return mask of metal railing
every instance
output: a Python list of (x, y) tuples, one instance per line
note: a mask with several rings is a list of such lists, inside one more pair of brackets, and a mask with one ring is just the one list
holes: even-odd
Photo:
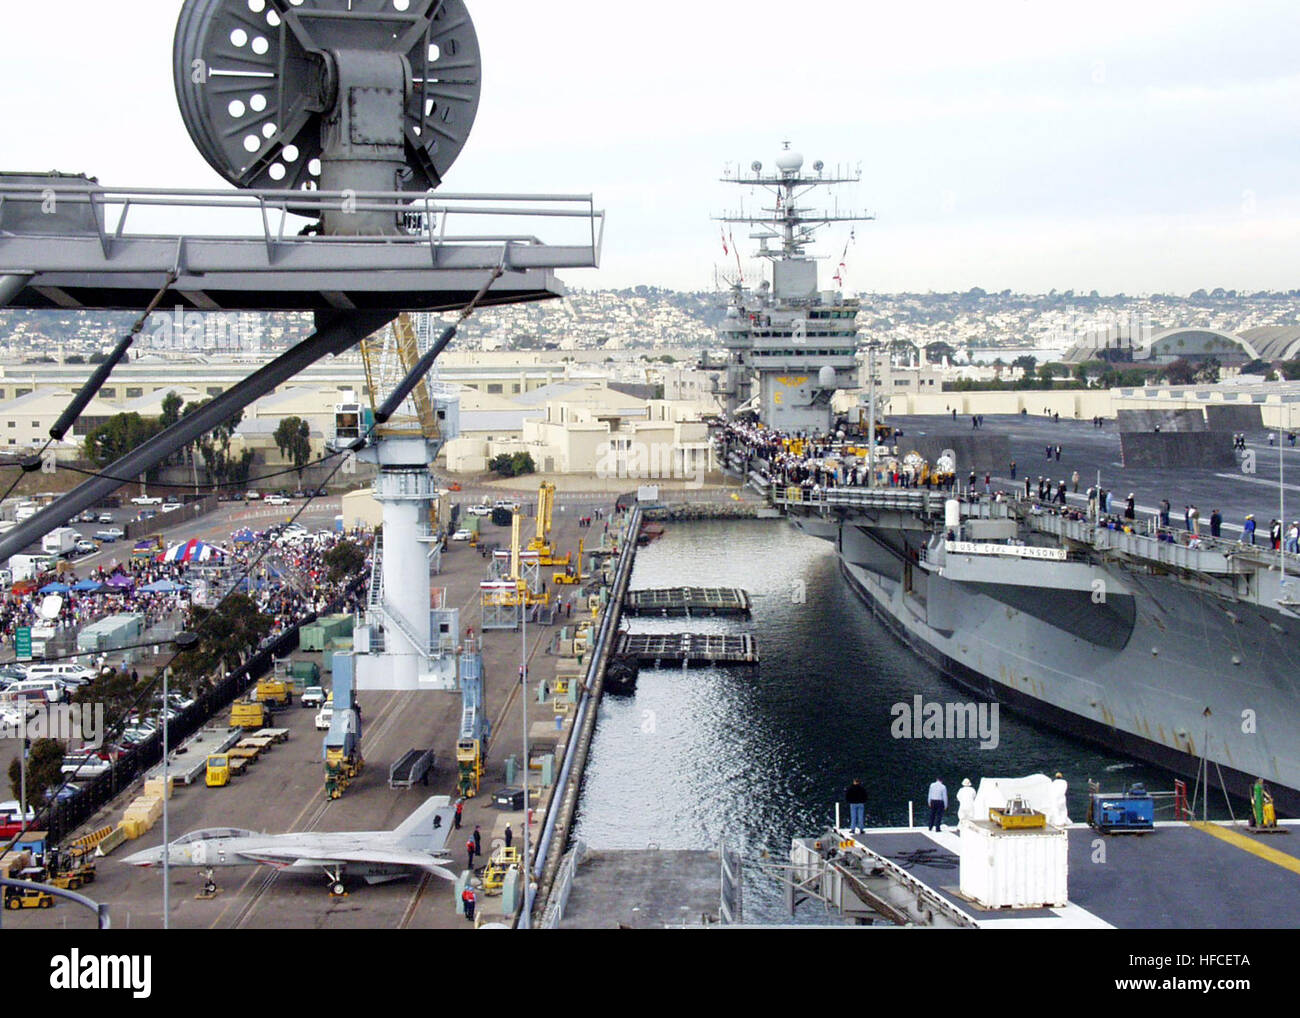
[[(383, 243), (428, 248), (433, 264), (437, 266), (441, 247), (476, 246), (499, 249), (547, 247), (529, 231), (464, 236), (447, 232), (452, 217), (476, 217), (581, 220), (592, 267), (598, 262), (603, 239), (604, 211), (595, 209), (593, 195), (548, 194), (408, 192), (245, 189), (240, 190), (116, 188), (52, 178), (36, 183), (0, 183), (0, 218), (7, 204), (17, 204), (21, 209), (90, 206), (94, 229), (71, 227), (48, 231), (53, 235), (97, 235), (104, 257), (111, 260), (116, 243), (129, 239), (174, 239), (174, 235), (126, 232), (131, 211), (150, 208), (237, 211), (260, 225), (260, 235), (181, 234), (178, 261), (183, 265), (185, 241), (254, 239), (264, 244), (269, 255), (282, 248)], [(399, 221), (407, 232), (379, 235), (324, 235), (291, 231), (289, 215), (319, 219), (325, 212), (392, 213), (395, 230)], [(0, 248), (13, 237), (0, 234)], [(553, 267), (588, 267), (585, 262)]]
[(557, 929), (564, 917), (564, 913), (571, 891), (577, 868), (587, 851), (585, 843), (578, 839), (572, 848), (565, 856), (559, 868), (546, 910), (536, 928), (541, 929)]

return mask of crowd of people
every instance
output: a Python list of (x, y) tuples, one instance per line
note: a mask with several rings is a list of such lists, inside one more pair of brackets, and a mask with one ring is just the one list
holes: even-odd
[[(1164, 542), (1203, 546), (1206, 539), (1224, 540), (1224, 516), (1217, 507), (1207, 516), (1208, 532), (1203, 532), (1201, 513), (1194, 504), (1185, 506), (1183, 528), (1172, 525), (1170, 500), (1162, 499), (1158, 511), (1139, 510), (1134, 491), (1123, 497), (1099, 484), (1089, 486), (1082, 494), (1083, 506), (1071, 503), (1069, 495), (1080, 496), (1080, 474), (1074, 469), (1069, 479), (1024, 475), (1009, 491), (999, 487), (991, 472), (969, 471), (964, 489), (954, 473), (942, 471), (914, 456), (879, 456), (876, 460), (875, 487), (921, 487), (948, 492), (971, 502), (1021, 500), (1031, 504), (1031, 512), (1054, 512), (1072, 519), (1089, 520), (1109, 529), (1146, 532)], [(756, 470), (777, 488), (799, 487), (812, 496), (840, 487), (867, 486), (869, 478), (865, 453), (848, 436), (813, 433), (785, 433), (751, 422), (725, 421), (721, 435), (725, 453), (739, 452), (750, 470)], [(1259, 534), (1253, 513), (1245, 515), (1237, 543), (1300, 554), (1300, 521), (1271, 520), (1266, 534)], [(1046, 460), (1060, 462), (1064, 448), (1056, 443), (1044, 445)], [(1017, 480), (1017, 463), (1013, 460), (1009, 465), (1011, 480)], [(983, 427), (983, 419), (976, 417), (973, 427)]]
[[(33, 582), (16, 584), (0, 596), (0, 650), (12, 648), (18, 628), (43, 625), (66, 639), (85, 626), (110, 615), (135, 613), (145, 616), (145, 633), (160, 628), (178, 632), (186, 627), (194, 604), (214, 605), (230, 588), (249, 595), (259, 611), (271, 617), (273, 636), (311, 613), (318, 613), (343, 593), (346, 582), (332, 582), (323, 558), (342, 539), (353, 541), (369, 553), (373, 534), (363, 529), (340, 534), (332, 532), (302, 533), (293, 540), (249, 532), (233, 535), (230, 544), (201, 561), (162, 561), (162, 552), (84, 569), (68, 569)], [(42, 618), (41, 609), (49, 583), (56, 582), (72, 589), (82, 580), (98, 581), (99, 589), (61, 591), (61, 604), (54, 619)], [(364, 594), (353, 594), (344, 610), (361, 610)], [(179, 589), (145, 590), (154, 585), (174, 586)]]

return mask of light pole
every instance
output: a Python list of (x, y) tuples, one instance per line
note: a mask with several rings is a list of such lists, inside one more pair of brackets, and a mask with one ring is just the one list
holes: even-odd
[(527, 613), (527, 599), (526, 594), (521, 603), (521, 643), (520, 690), (523, 756), (522, 763), (523, 787), (522, 862), (520, 872), (523, 879), (523, 906), (520, 925), (524, 929), (531, 929), (531, 910), (529, 848), (529, 795), (528, 788), (529, 770), (527, 654), (526, 643)]
[(163, 734), (163, 794), (162, 809), (163, 831), (163, 920), (164, 930), (169, 929), (170, 908), (169, 867), (169, 821), (168, 814), (169, 740), (169, 720), (168, 716), (169, 690), (169, 683), (172, 667), (168, 665), (163, 670), (161, 721)]

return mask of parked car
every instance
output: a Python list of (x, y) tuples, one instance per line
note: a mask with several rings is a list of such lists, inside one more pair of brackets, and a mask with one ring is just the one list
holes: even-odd
[(307, 686), (300, 699), (300, 703), (303, 708), (317, 707), (318, 708), (324, 705), (326, 699), (326, 695), (322, 686)]
[(154, 496), (137, 496), (130, 499), (132, 505), (144, 506), (161, 505), (163, 501), (162, 497)]
[(471, 505), (466, 510), (467, 515), (479, 517), (483, 517), (490, 516), (492, 511), (492, 507), (485, 504), (479, 505)]
[(164, 503), (160, 507), (160, 511), (165, 514), (184, 508), (181, 503), (176, 501), (169, 501)]
[(107, 542), (114, 542), (123, 537), (125, 532), (121, 529), (116, 527), (111, 527), (97, 531), (94, 536), (95, 540)]
[(111, 524), (114, 522), (114, 518), (112, 514), (108, 512), (101, 512), (96, 519), (96, 522), (103, 524)]
[(76, 553), (84, 555), (92, 554), (98, 550), (98, 544), (92, 540), (86, 539), (82, 539), (77, 542), (75, 546)]
[(108, 772), (112, 767), (112, 760), (108, 755), (97, 752), (66, 754), (61, 767), (62, 774), (74, 775), (79, 779), (89, 779)]
[(263, 499), (263, 504), (268, 505), (282, 506), (290, 504), (290, 499), (283, 495), (275, 494), (277, 495), (270, 495)]
[(260, 500), (261, 496), (258, 491), (252, 490), (246, 491), (244, 496), (245, 500)]
[(460, 529), (451, 535), (451, 541), (466, 541), (470, 540), (472, 536), (472, 532), (466, 529)]

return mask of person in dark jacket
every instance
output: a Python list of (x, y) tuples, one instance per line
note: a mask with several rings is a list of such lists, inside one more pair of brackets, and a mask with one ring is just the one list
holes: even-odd
[(860, 833), (865, 824), (865, 806), (867, 799), (867, 794), (859, 779), (855, 778), (850, 786), (845, 790), (844, 797), (850, 808), (850, 824), (854, 833)]

